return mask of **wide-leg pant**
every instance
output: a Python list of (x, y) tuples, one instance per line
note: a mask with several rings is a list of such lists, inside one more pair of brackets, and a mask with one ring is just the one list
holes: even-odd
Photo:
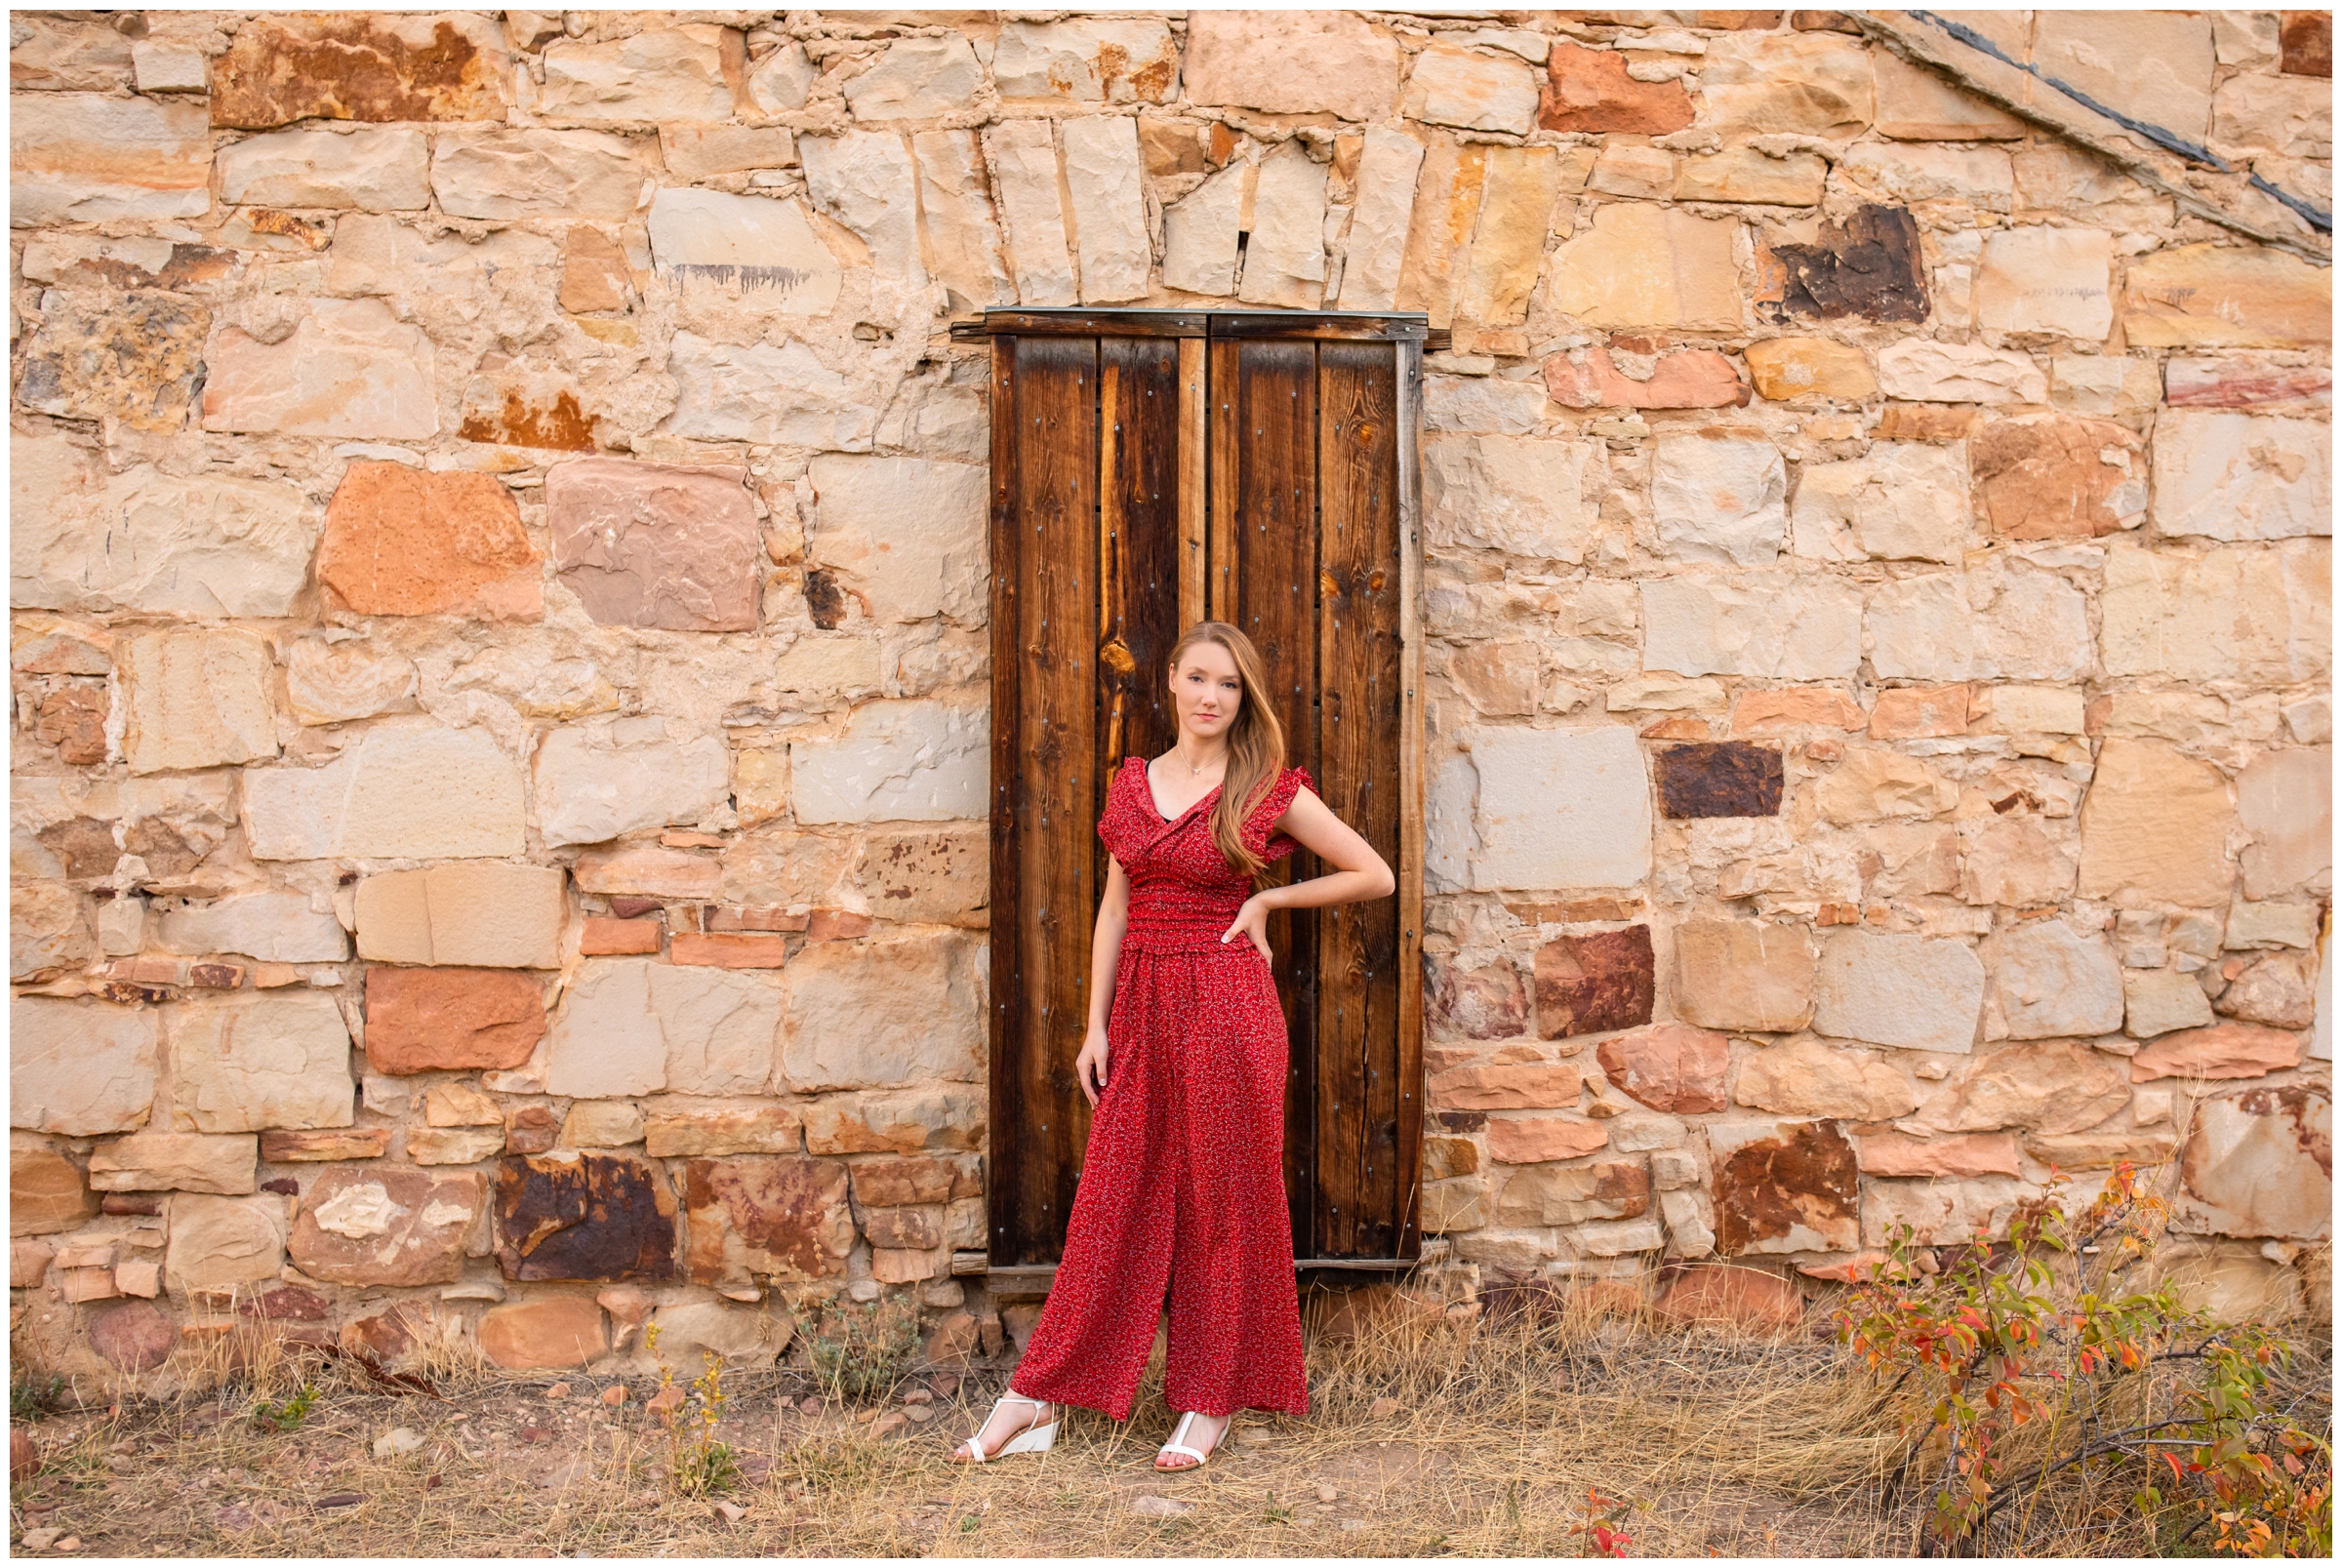
[(1011, 1384), (1028, 1397), (1102, 1410), (1117, 1421), (1129, 1418), (1169, 1283), (1167, 1404), (1218, 1417), (1244, 1407), (1306, 1413), (1307, 1394), (1282, 1155), (1287, 1036), (1268, 965), (1249, 945), (1161, 952), (1126, 944), (1120, 959), (1109, 1034), (1109, 1080), (1092, 1125), (1063, 1258), (1046, 1307)]

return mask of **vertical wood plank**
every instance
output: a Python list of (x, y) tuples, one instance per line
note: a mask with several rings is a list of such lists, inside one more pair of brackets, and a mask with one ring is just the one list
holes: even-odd
[[(1098, 778), (1098, 810), (1103, 812), (1110, 770), (1124, 755), (1152, 756), (1170, 747), (1175, 732), (1165, 674), (1170, 650), (1180, 633), (1179, 597), (1183, 559), (1180, 340), (1136, 337), (1104, 339), (1100, 344), (1101, 557), (1113, 562), (1110, 586), (1102, 573), (1099, 668), (1104, 744)], [(1104, 875), (1104, 847), (1098, 846), (1099, 872)]]
[[(1316, 343), (1248, 341), (1235, 343), (1232, 397), (1235, 429), (1231, 620), (1254, 641), (1266, 667), (1270, 701), (1284, 729), (1288, 764), (1317, 772), (1317, 601)], [(1317, 910), (1279, 911), (1269, 920), (1272, 965), (1287, 1023), (1289, 1046), (1286, 1170), (1297, 1252), (1319, 1256), (1313, 1223), (1315, 1065)], [(1299, 880), (1319, 873), (1314, 856), (1295, 855), (1283, 874)]]
[(1035, 1151), (1023, 1125), (1021, 1091), (1028, 1074), (1023, 1052), (1030, 1033), (1026, 1017), (1021, 886), (1018, 793), (1022, 654), (1020, 623), (1024, 556), (1016, 463), (1019, 419), (1016, 337), (991, 339), (989, 590), (991, 734), (989, 792), (989, 1111), (988, 1148), (988, 1250), (1002, 1265), (1023, 1261), (1028, 1242), (1020, 1205)]
[(1093, 339), (1051, 338), (1020, 340), (1014, 498), (1020, 534), (1019, 739), (1015, 784), (1019, 904), (1010, 914), (1018, 927), (1025, 1035), (1015, 1046), (1018, 1135), (1030, 1150), (1010, 1194), (1026, 1231), (1016, 1262), (1054, 1262), (1059, 1257), (1086, 1143), (1088, 1109), (1072, 1071), (1085, 1025), (1089, 938), (1096, 902), (1094, 837), (1098, 738), (1092, 669), (1097, 639), (1098, 503), (1098, 347)]
[(1237, 486), (1246, 445), (1239, 437), (1241, 422), (1236, 409), (1242, 398), (1237, 342), (1213, 341), (1208, 345), (1207, 398), (1209, 406), (1207, 462), (1209, 497), (1209, 542), (1207, 551), (1207, 614), (1210, 619), (1232, 622), (1235, 616), (1234, 593), (1238, 568), (1237, 534)]
[(1178, 617), (1182, 632), (1209, 615), (1208, 557), (1209, 499), (1208, 495), (1209, 393), (1207, 373), (1208, 343), (1201, 338), (1178, 340), (1180, 402), (1177, 435), (1179, 462), (1179, 567)]
[[(1329, 806), (1394, 865), (1399, 858), (1399, 792), (1395, 767), (1401, 722), (1399, 522), (1394, 345), (1327, 342), (1319, 347), (1320, 600), (1317, 617), (1321, 786)], [(1322, 1257), (1391, 1257), (1400, 1233), (1398, 1113), (1399, 912), (1394, 899), (1320, 910), (1317, 934), (1316, 1221)]]
[(1421, 608), (1423, 570), (1421, 482), (1418, 443), (1423, 345), (1410, 342), (1398, 345), (1394, 390), (1395, 464), (1398, 487), (1400, 708), (1396, 768), (1400, 797), (1399, 858), (1393, 863), (1397, 881), (1399, 943), (1394, 972), (1398, 983), (1397, 1048), (1397, 1173), (1401, 1219), (1396, 1258), (1411, 1260), (1420, 1257), (1422, 1148), (1425, 1113), (1421, 962), (1426, 822)]

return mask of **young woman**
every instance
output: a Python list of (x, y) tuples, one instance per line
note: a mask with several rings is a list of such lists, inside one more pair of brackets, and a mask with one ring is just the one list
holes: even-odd
[[(953, 1457), (964, 1464), (1051, 1447), (1065, 1403), (1128, 1420), (1168, 1286), (1170, 1320), (1165, 1400), (1184, 1417), (1154, 1463), (1165, 1470), (1203, 1464), (1239, 1407), (1305, 1412), (1307, 1401), (1282, 1153), (1287, 1034), (1268, 962), (1267, 921), (1272, 911), (1381, 899), (1395, 888), (1390, 866), (1309, 788), (1305, 770), (1284, 767), (1284, 742), (1257, 650), (1235, 626), (1210, 621), (1190, 628), (1171, 653), (1169, 680), (1179, 729), (1173, 749), (1157, 759), (1125, 758), (1112, 780), (1098, 830), (1112, 857), (1093, 937), (1088, 1028), (1075, 1072), (1096, 1111), (1063, 1258), (1051, 1295), (1006, 1395)], [(1254, 890), (1267, 866), (1301, 846), (1337, 869), (1306, 882)]]

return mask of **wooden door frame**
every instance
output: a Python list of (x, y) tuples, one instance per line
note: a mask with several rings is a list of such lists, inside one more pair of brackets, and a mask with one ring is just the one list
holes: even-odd
[[(1398, 1033), (1402, 1072), (1397, 1126), (1401, 1169), (1414, 1175), (1405, 1192), (1395, 1259), (1296, 1258), (1296, 1268), (1356, 1270), (1403, 1269), (1420, 1254), (1421, 1148), (1424, 1128), (1421, 949), (1425, 824), (1421, 604), (1423, 566), (1419, 433), (1422, 359), (1431, 332), (1422, 314), (1374, 312), (1035, 309), (1004, 308), (951, 328), (954, 342), (988, 342), (994, 338), (1177, 338), (1179, 342), (1178, 612), (1183, 625), (1220, 612), (1230, 584), (1206, 579), (1207, 556), (1221, 562), (1218, 579), (1232, 560), (1232, 496), (1226, 465), (1209, 462), (1218, 412), (1208, 408), (1211, 377), (1233, 365), (1237, 343), (1261, 340), (1392, 342), (1395, 351), (1396, 462), (1398, 487), (1400, 718), (1398, 769)], [(1016, 714), (1003, 723), (997, 709), (1003, 691), (1015, 696), (1019, 662), (1015, 587), (995, 561), (990, 571), (993, 661), (992, 910), (996, 950), (1001, 910), (1018, 896), (1016, 867), (1002, 849), (1013, 804), (1005, 782), (1018, 766)], [(1045, 1294), (1056, 1265), (1002, 1266), (987, 1268), (992, 1294), (1006, 1298)], [(1011, 453), (999, 416), (1003, 382), (995, 355), (993, 420), (995, 539), (1014, 501), (1001, 468)], [(988, 1126), (988, 1226), (996, 1166), (989, 1148), (999, 1128), (1000, 1072), (988, 1068), (994, 1109)], [(989, 1008), (996, 1065), (1007, 1023), (1005, 1003), (995, 999)], [(1102, 517), (1111, 538), (1110, 503), (1101, 493)], [(1111, 450), (1101, 446), (1100, 472), (1111, 464)]]

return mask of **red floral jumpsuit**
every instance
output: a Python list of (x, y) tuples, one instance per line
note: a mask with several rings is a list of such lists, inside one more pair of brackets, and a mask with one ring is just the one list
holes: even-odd
[[(1248, 1408), (1307, 1413), (1307, 1396), (1282, 1157), (1287, 1033), (1269, 966), (1246, 938), (1219, 941), (1253, 888), (1225, 862), (1209, 831), (1215, 788), (1170, 823), (1156, 811), (1143, 759), (1132, 757), (1116, 771), (1098, 832), (1130, 880), (1129, 910), (1109, 1023), (1109, 1076), (1093, 1121), (1063, 1257), (1046, 1307), (1011, 1384), (1021, 1395), (1129, 1417), (1169, 1282), (1167, 1404), (1214, 1417)], [(1310, 777), (1298, 768), (1284, 770), (1242, 826), (1246, 846), (1271, 863), (1299, 847), (1272, 826)]]

